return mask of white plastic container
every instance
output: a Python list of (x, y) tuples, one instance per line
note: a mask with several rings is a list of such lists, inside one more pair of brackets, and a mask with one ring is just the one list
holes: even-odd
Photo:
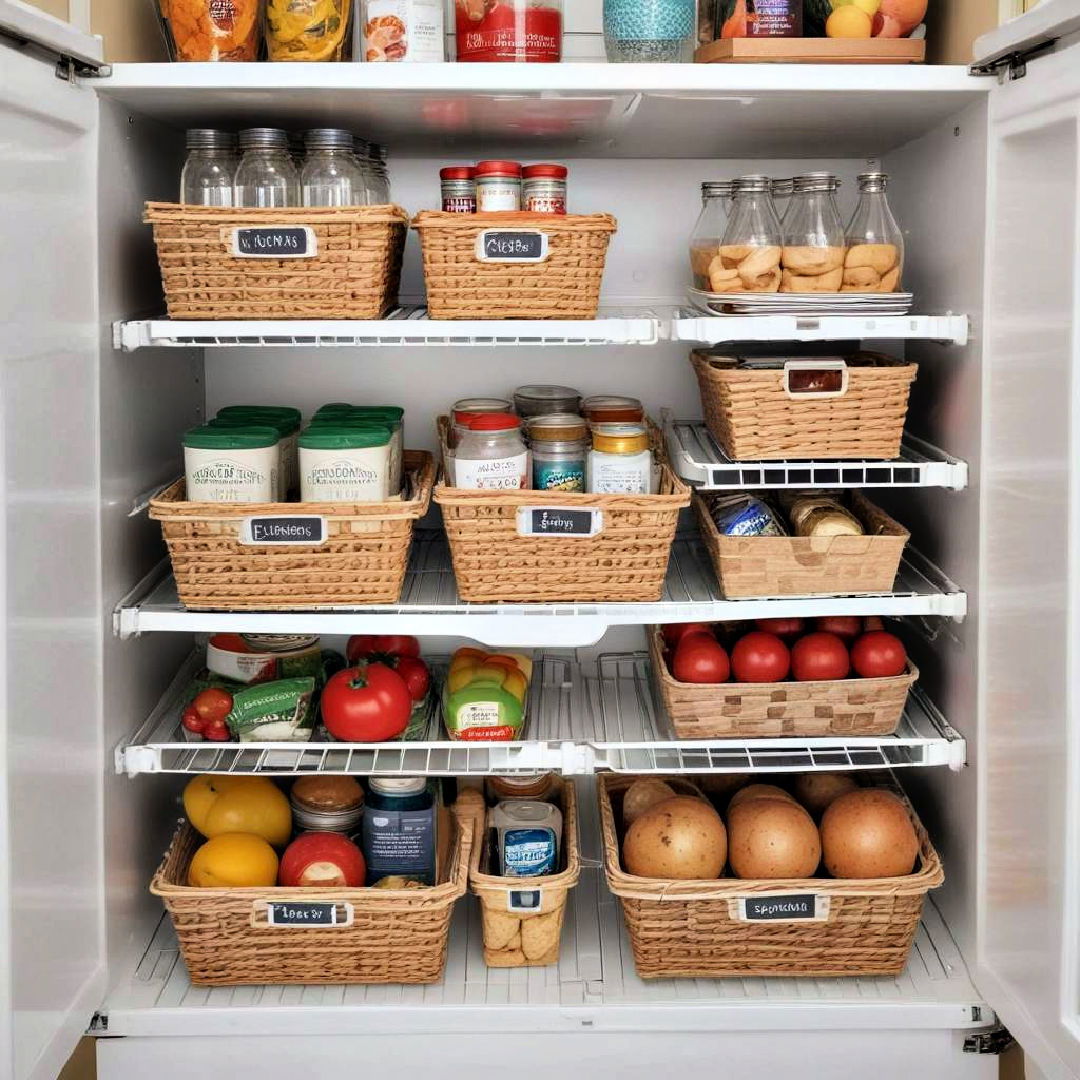
[(327, 427), (303, 432), (299, 440), (301, 502), (382, 502), (390, 497), (392, 430), (384, 425)]
[(185, 474), (187, 499), (194, 502), (260, 503), (275, 501), (278, 489), (279, 432), (273, 427), (251, 425), (244, 428), (202, 426), (188, 430), (184, 437)]

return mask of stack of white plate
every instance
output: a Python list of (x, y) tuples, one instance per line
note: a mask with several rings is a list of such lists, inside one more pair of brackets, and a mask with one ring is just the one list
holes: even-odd
[(907, 292), (881, 293), (756, 293), (752, 292), (714, 293), (691, 288), (688, 292), (688, 300), (696, 309), (711, 315), (772, 315), (781, 314), (804, 315), (903, 315), (910, 311), (914, 294)]

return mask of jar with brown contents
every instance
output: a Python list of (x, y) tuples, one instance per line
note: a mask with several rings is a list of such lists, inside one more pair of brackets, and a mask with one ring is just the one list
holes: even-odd
[(727, 224), (733, 186), (731, 181), (706, 181), (701, 184), (702, 208), (690, 238), (689, 255), (694, 287), (706, 291), (710, 291), (709, 269), (713, 259), (717, 257)]
[(735, 182), (735, 198), (730, 218), (717, 256), (710, 262), (708, 272), (711, 292), (777, 292), (780, 286), (781, 270), (782, 229), (772, 200), (770, 178), (761, 174), (739, 177)]
[(901, 290), (904, 245), (902, 233), (891, 211), (885, 194), (888, 178), (883, 172), (859, 174), (859, 201), (846, 231), (847, 252), (845, 257), (841, 292), (892, 292)]
[(844, 229), (835, 201), (835, 193), (839, 186), (839, 178), (824, 171), (797, 175), (793, 181), (793, 195), (784, 223), (783, 269), (780, 291), (797, 293), (814, 292), (838, 292), (841, 288), (845, 254)]

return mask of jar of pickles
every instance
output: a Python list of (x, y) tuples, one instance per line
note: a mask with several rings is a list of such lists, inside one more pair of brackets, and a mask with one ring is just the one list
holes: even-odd
[(714, 292), (742, 291), (759, 292), (778, 292), (781, 279), (780, 265), (783, 234), (772, 199), (770, 178), (762, 175), (748, 175), (736, 179), (732, 210), (720, 249), (720, 264), (710, 272), (710, 282)]
[(841, 292), (892, 292), (900, 290), (904, 251), (903, 235), (889, 207), (885, 193), (888, 176), (880, 171), (858, 175), (859, 201), (845, 232), (846, 251)]
[(825, 172), (814, 172), (796, 176), (793, 181), (793, 194), (784, 222), (784, 242), (782, 254), (782, 274), (780, 291), (796, 293), (817, 292), (837, 292), (841, 287), (845, 254), (844, 228), (835, 202), (839, 181), (836, 176)]
[(717, 267), (721, 266), (719, 250), (726, 229), (733, 190), (733, 183), (729, 181), (706, 181), (701, 184), (702, 207), (690, 239), (690, 260), (693, 283), (695, 288), (706, 291), (721, 291), (712, 289), (710, 281), (710, 271), (715, 259)]

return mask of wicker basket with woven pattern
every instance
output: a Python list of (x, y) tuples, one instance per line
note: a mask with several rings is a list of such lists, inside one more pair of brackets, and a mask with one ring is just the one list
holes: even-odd
[(816, 459), (898, 459), (911, 384), (916, 377), (917, 365), (874, 353), (861, 353), (846, 358), (846, 390), (832, 397), (787, 393), (783, 368), (755, 369), (738, 366), (737, 358), (720, 356), (706, 350), (695, 350), (690, 359), (697, 376), (705, 421), (714, 438), (732, 459), (738, 461)]
[[(512, 212), (465, 214), (423, 211), (412, 222), (420, 237), (429, 315), (436, 319), (591, 319), (596, 317), (608, 243), (617, 226), (611, 214), (557, 215)], [(477, 242), (483, 230), (542, 232), (547, 238), (547, 256), (540, 261), (525, 262), (482, 261), (477, 255)]]
[[(206, 320), (245, 319), (380, 319), (397, 301), (408, 214), (398, 206), (295, 208), (286, 209), (206, 207), (166, 203), (147, 203), (143, 221), (152, 225), (169, 316), (174, 319)], [(308, 227), (314, 235), (315, 256), (287, 258), (239, 257), (233, 254), (233, 237), (236, 229), (267, 226)]]
[(717, 574), (722, 591), (727, 598), (831, 594), (885, 593), (892, 591), (904, 549), (911, 534), (857, 491), (851, 495), (850, 508), (866, 527), (866, 535), (812, 536), (727, 536), (719, 533), (703, 498), (695, 492), (693, 502), (701, 534)]
[[(915, 871), (905, 876), (865, 880), (821, 878), (766, 880), (720, 878), (714, 881), (654, 879), (629, 875), (621, 867), (621, 801), (634, 776), (601, 773), (597, 776), (606, 877), (610, 890), (619, 897), (638, 973), (642, 978), (779, 976), (814, 977), (896, 975), (903, 970), (917, 930), (926, 893), (944, 882), (941, 862), (913, 808), (907, 805), (921, 847)], [(778, 900), (811, 897), (820, 919), (743, 921), (740, 901), (766, 897)]]
[[(161, 897), (172, 920), (192, 984), (201, 985), (357, 983), (433, 983), (443, 976), (452, 905), (466, 892), (474, 822), (448, 814), (444, 820), (451, 823), (452, 838), (439, 885), (404, 889), (346, 888), (331, 889), (271, 887), (223, 888), (192, 887), (187, 884), (188, 866), (204, 839), (186, 822), (182, 823), (151, 883), (149, 891)], [(270, 903), (334, 904), (336, 924), (317, 927), (270, 924)]]
[[(400, 596), (409, 555), (414, 524), (429, 508), (434, 476), (434, 459), (427, 452), (405, 451), (406, 486), (401, 499), (375, 503), (286, 503), (246, 504), (185, 501), (185, 482), (179, 479), (150, 502), (150, 517), (161, 522), (181, 602), (192, 610), (282, 610), (395, 602)], [(326, 541), (320, 546), (244, 544), (240, 541), (244, 520), (253, 517), (289, 517), (298, 515), (315, 515), (325, 517)]]
[(664, 658), (659, 626), (648, 629), (652, 675), (676, 737), (685, 739), (844, 736), (885, 736), (894, 733), (902, 717), (908, 691), (918, 677), (918, 670), (910, 661), (904, 674), (885, 678), (858, 678), (798, 682), (701, 684), (681, 682), (674, 678)]

